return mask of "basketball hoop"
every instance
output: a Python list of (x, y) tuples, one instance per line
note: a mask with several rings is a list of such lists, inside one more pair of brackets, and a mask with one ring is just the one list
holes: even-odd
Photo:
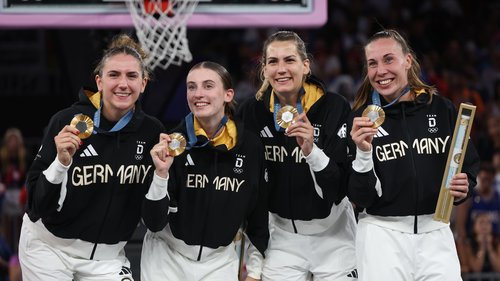
[(143, 48), (150, 54), (146, 61), (151, 70), (158, 66), (165, 69), (172, 64), (177, 65), (181, 65), (183, 61), (189, 62), (193, 59), (188, 45), (187, 34), (187, 21), (193, 13), (199, 0), (127, 0), (126, 3), (132, 18), (138, 39)]

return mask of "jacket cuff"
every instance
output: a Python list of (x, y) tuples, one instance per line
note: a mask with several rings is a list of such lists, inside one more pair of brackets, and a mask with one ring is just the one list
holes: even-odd
[(248, 276), (254, 279), (260, 280), (262, 272), (263, 266), (264, 257), (262, 255), (251, 242), (250, 242), (247, 249), (248, 253), (248, 259), (246, 263), (247, 275)]
[(361, 173), (365, 173), (373, 169), (372, 148), (368, 151), (363, 151), (358, 148), (356, 148), (356, 155), (355, 159), (352, 163), (352, 168), (357, 172)]
[(46, 177), (47, 181), (53, 184), (61, 184), (66, 176), (67, 172), (72, 164), (72, 159), (68, 166), (63, 165), (57, 158), (57, 155), (55, 159), (51, 164), (43, 173)]
[(313, 147), (311, 153), (307, 156), (305, 156), (306, 161), (314, 172), (317, 172), (323, 170), (328, 165), (330, 158), (320, 149), (315, 145), (317, 144), (313, 144)]
[(147, 194), (146, 193), (146, 198), (150, 200), (157, 201), (162, 199), (166, 196), (170, 199), (168, 195), (168, 175), (167, 178), (163, 178), (157, 175), (155, 170), (153, 180), (151, 184)]

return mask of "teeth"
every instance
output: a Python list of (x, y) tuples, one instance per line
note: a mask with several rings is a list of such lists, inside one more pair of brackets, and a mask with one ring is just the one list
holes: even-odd
[(208, 103), (202, 102), (200, 103), (195, 103), (196, 106), (204, 106), (208, 105)]
[(289, 80), (289, 78), (281, 78), (279, 79), (275, 79), (279, 82), (283, 82)]
[(389, 79), (385, 80), (379, 81), (379, 84), (384, 85), (385, 85), (391, 82), (391, 81), (392, 80)]

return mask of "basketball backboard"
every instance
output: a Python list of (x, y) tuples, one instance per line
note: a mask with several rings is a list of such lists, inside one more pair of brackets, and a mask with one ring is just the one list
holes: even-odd
[[(0, 0), (0, 28), (69, 28), (73, 27), (92, 28), (117, 28), (132, 27), (133, 23), (125, 4), (125, 0)], [(319, 27), (325, 24), (327, 20), (327, 0), (200, 0), (194, 13), (188, 21), (188, 27), (281, 27)]]

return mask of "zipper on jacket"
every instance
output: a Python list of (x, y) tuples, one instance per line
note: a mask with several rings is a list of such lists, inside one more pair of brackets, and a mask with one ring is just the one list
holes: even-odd
[[(413, 227), (414, 234), (418, 234), (418, 183), (416, 183), (414, 188), (412, 189), (415, 193), (414, 218), (414, 229)], [(414, 157), (413, 152), (410, 148), (409, 151), (410, 158), (412, 165), (412, 169), (414, 176), (414, 178), (417, 178), (415, 165), (415, 161)], [(408, 128), (405, 111), (405, 104), (401, 102), (401, 106), (403, 121), (404, 128)], [(405, 130), (407, 140), (411, 145), (411, 137), (408, 129)]]
[[(101, 225), (98, 232), (98, 235), (95, 242), (89, 259), (93, 260), (95, 253), (97, 247), (99, 243), (97, 242), (101, 236), (102, 234), (109, 210), (112, 203), (114, 197), (113, 195), (115, 187), (115, 183), (116, 179), (114, 177), (111, 185), (107, 185), (112, 189), (110, 193), (110, 198), (108, 201)], [(116, 146), (114, 149), (116, 151), (119, 146), (120, 140), (120, 135), (118, 131), (117, 137), (117, 141)], [(114, 159), (113, 164), (114, 168), (116, 166), (115, 162), (117, 158), (112, 158)]]
[[(207, 209), (205, 223), (203, 228), (202, 235), (197, 261), (200, 261), (202, 256), (205, 234), (206, 236), (207, 221), (209, 217), (209, 213), (211, 202), (212, 196), (212, 192), (213, 192), (215, 188), (214, 189), (212, 185), (210, 185), (210, 190), (207, 190)], [(217, 167), (218, 157), (218, 153), (216, 150), (214, 153), (214, 160), (213, 171), (212, 176), (216, 176), (218, 171)]]
[(91, 255), (89, 259), (92, 260), (93, 260), (93, 259), (97, 246), (98, 243), (94, 243), (93, 249), (92, 250)]
[[(290, 177), (288, 177), (289, 195), (289, 202), (290, 214), (291, 218), (290, 220), (292, 224), (294, 232), (294, 233), (298, 233), (298, 231), (295, 222), (293, 210), (294, 210), (293, 205), (293, 190), (294, 186), (291, 181)], [(288, 148), (289, 138), (287, 137), (285, 137), (285, 148)], [(285, 158), (285, 165), (286, 163), (289, 167), (290, 165), (290, 161), (292, 161), (288, 158)]]
[(200, 261), (201, 259), (202, 252), (203, 248), (203, 245), (200, 245), (199, 251), (197, 259), (197, 261)]

